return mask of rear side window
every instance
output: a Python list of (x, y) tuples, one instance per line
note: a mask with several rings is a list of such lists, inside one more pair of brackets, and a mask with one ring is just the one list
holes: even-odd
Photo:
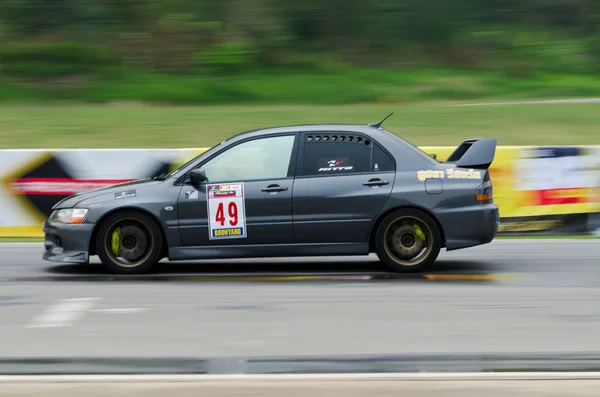
[(304, 149), (303, 153), (301, 175), (305, 176), (332, 175), (354, 173), (372, 172), (371, 159), (373, 143), (361, 136), (356, 134), (310, 134), (304, 136)]
[(378, 145), (378, 144), (374, 144), (373, 151), (373, 164), (372, 171), (376, 172), (380, 172), (395, 171), (395, 164), (393, 158)]

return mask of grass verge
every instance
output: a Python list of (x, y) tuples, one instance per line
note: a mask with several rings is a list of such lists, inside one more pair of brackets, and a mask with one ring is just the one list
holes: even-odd
[(471, 71), (448, 69), (436, 67), (407, 70), (372, 69), (360, 68), (337, 62), (328, 62), (321, 57), (317, 62), (296, 67), (283, 67), (260, 70), (247, 68), (237, 73), (220, 75), (207, 73), (179, 74), (162, 74), (124, 67), (87, 65), (81, 71), (58, 65), (60, 73), (52, 77), (56, 69), (44, 63), (25, 63), (21, 74), (11, 74), (9, 68), (0, 80), (0, 102), (29, 101), (57, 101), (70, 100), (99, 103), (119, 101), (139, 101), (155, 103), (187, 105), (246, 104), (311, 104), (330, 105), (360, 103), (401, 103), (437, 100), (471, 100), (513, 98), (527, 99), (531, 98), (585, 97), (600, 95), (600, 78), (592, 74), (552, 74), (537, 72), (519, 77), (487, 71)]
[(40, 243), (44, 241), (44, 239), (35, 237), (36, 238), (18, 237), (0, 237), (0, 243), (21, 243), (38, 242)]
[(267, 106), (247, 105), (174, 107), (170, 106), (126, 103), (105, 105), (65, 105), (45, 106), (23, 105), (0, 105), (0, 149), (39, 148), (166, 148), (211, 146), (232, 135), (242, 131), (276, 125), (322, 123), (368, 123), (380, 120), (390, 113), (395, 113), (383, 126), (420, 146), (442, 145), (455, 146), (465, 139), (475, 137), (497, 137), (499, 145), (572, 145), (599, 144), (600, 104), (559, 104), (459, 107), (445, 106), (456, 102), (429, 102), (418, 104), (389, 105), (363, 104), (327, 106), (311, 105), (281, 105)]

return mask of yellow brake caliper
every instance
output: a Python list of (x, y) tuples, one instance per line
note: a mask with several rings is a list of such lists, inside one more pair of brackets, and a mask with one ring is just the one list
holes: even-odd
[(111, 246), (113, 254), (118, 257), (120, 246), (120, 228), (117, 228), (112, 234), (111, 238), (112, 238), (111, 242)]
[(426, 237), (424, 233), (421, 228), (417, 225), (414, 225), (414, 228), (415, 232), (420, 239), (424, 241), (426, 240)]

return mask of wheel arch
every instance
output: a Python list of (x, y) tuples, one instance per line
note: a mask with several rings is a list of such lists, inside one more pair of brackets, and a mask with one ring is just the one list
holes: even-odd
[(414, 205), (408, 205), (404, 206), (399, 206), (391, 208), (379, 215), (379, 216), (376, 220), (371, 227), (369, 234), (369, 252), (375, 252), (375, 238), (377, 229), (385, 217), (392, 213), (392, 212), (404, 209), (410, 209), (420, 211), (430, 216), (435, 222), (439, 230), (442, 237), (442, 248), (446, 247), (446, 237), (444, 229), (441, 224), (439, 220), (432, 211), (422, 207)]
[(137, 212), (148, 216), (155, 221), (161, 233), (163, 241), (163, 245), (161, 249), (161, 257), (165, 257), (168, 252), (168, 244), (166, 238), (166, 234), (164, 229), (159, 219), (156, 215), (149, 211), (145, 209), (139, 207), (132, 206), (120, 207), (108, 211), (99, 218), (94, 227), (92, 233), (89, 244), (89, 255), (97, 255), (96, 239), (99, 227), (103, 223), (105, 219), (112, 215), (116, 213), (122, 212), (129, 211)]

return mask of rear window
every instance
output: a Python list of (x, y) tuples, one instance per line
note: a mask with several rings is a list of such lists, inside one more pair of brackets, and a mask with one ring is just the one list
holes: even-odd
[(390, 135), (408, 145), (408, 146), (413, 148), (415, 152), (419, 153), (421, 156), (425, 157), (430, 161), (436, 163), (440, 163), (439, 161), (431, 157), (429, 154), (418, 147), (411, 142), (402, 138), (395, 134), (389, 131), (382, 128), (380, 130)]
[(363, 173), (371, 171), (371, 152), (373, 144), (368, 140), (356, 134), (328, 134), (330, 133), (318, 134), (304, 136), (304, 144), (301, 175), (306, 176), (329, 175), (355, 173)]

